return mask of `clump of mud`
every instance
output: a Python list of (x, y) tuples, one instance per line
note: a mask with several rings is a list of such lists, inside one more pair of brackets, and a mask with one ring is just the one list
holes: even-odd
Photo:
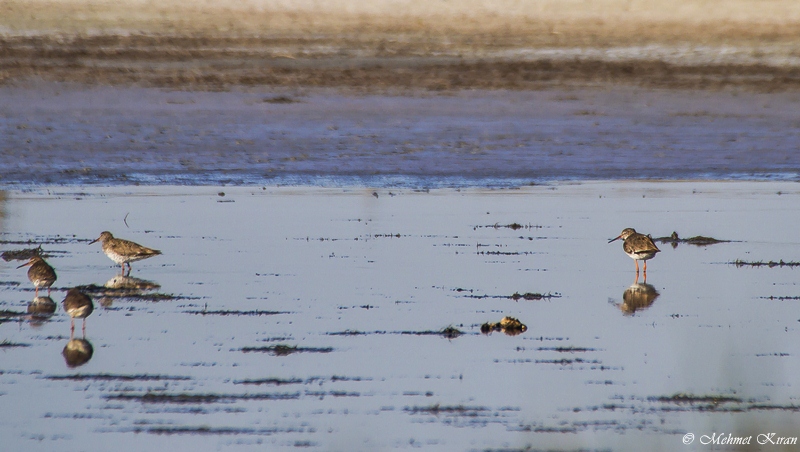
[(0, 256), (4, 261), (8, 262), (14, 260), (19, 261), (28, 260), (35, 256), (40, 256), (42, 252), (41, 246), (35, 248), (31, 248), (16, 250), (4, 251)]
[[(469, 298), (484, 299), (486, 298), (509, 299), (516, 301), (523, 300), (531, 301), (544, 300), (561, 297), (560, 293), (553, 293), (549, 292), (545, 293), (533, 292), (527, 292), (523, 293), (515, 292), (514, 294), (506, 296), (504, 295), (464, 295)], [(464, 292), (468, 289), (456, 289), (457, 292)], [(472, 290), (468, 291), (472, 292)]]
[(670, 244), (674, 249), (680, 244), (688, 244), (698, 246), (706, 246), (721, 243), (726, 243), (731, 241), (729, 240), (722, 240), (711, 237), (701, 236), (696, 236), (688, 238), (680, 238), (677, 232), (673, 231), (671, 235), (667, 237), (661, 237), (653, 239), (655, 242), (659, 243)]
[(527, 326), (517, 319), (513, 317), (506, 316), (497, 323), (488, 322), (481, 325), (481, 332), (485, 334), (489, 334), (492, 332), (502, 332), (510, 336), (519, 335), (527, 330)]

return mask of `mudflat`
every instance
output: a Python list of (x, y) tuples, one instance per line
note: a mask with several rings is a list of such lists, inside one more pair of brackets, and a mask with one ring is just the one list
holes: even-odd
[(357, 94), (315, 89), (240, 88), (226, 92), (180, 91), (153, 88), (93, 86), (40, 82), (0, 87), (0, 177), (6, 186), (49, 184), (125, 185), (130, 184), (388, 186), (422, 187), (517, 186), (567, 180), (618, 179), (693, 180), (796, 180), (800, 171), (800, 124), (796, 115), (800, 93), (761, 93), (701, 90), (651, 90), (638, 87), (615, 87), (532, 91), (488, 90), (455, 91), (447, 94), (418, 91), (401, 94)]

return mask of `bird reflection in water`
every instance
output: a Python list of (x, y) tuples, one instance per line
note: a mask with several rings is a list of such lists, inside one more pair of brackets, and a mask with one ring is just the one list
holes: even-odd
[[(94, 306), (91, 298), (77, 288), (70, 288), (62, 304), (64, 310), (71, 318), (70, 340), (65, 346), (62, 353), (68, 367), (74, 368), (85, 364), (93, 357), (93, 346), (86, 338), (86, 318), (94, 311)], [(74, 320), (77, 318), (83, 319), (82, 332), (82, 338), (74, 338)]]
[(93, 345), (84, 337), (82, 338), (76, 338), (72, 337), (63, 349), (62, 354), (68, 367), (72, 368), (81, 366), (87, 363), (93, 356)]
[(53, 299), (48, 296), (37, 296), (27, 305), (27, 313), (35, 317), (49, 317), (55, 313), (57, 306)]
[(57, 306), (53, 299), (48, 296), (37, 296), (27, 306), (28, 319), (31, 325), (37, 327), (42, 325), (48, 321), (56, 311)]
[(74, 320), (77, 318), (83, 319), (82, 331), (85, 337), (86, 319), (94, 310), (94, 306), (90, 297), (76, 288), (71, 288), (62, 302), (62, 305), (65, 311), (71, 318), (71, 333), (74, 333)]
[(639, 283), (637, 278), (637, 281), (625, 290), (623, 294), (623, 302), (618, 306), (624, 315), (633, 315), (638, 311), (644, 310), (650, 307), (660, 295), (653, 285), (646, 283), (646, 279), (643, 283)]
[(159, 289), (161, 286), (157, 283), (139, 278), (128, 276), (116, 275), (104, 284), (104, 287), (110, 289), (135, 291), (154, 290)]
[(152, 281), (125, 275), (116, 275), (109, 280), (103, 286), (105, 290), (101, 292), (103, 297), (99, 299), (99, 303), (104, 307), (110, 307), (113, 303), (114, 298), (131, 298), (142, 297), (145, 292), (160, 289), (160, 284)]

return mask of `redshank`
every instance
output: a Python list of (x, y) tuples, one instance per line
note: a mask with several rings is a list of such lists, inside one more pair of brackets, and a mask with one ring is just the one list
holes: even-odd
[(26, 266), (30, 266), (27, 273), (28, 279), (35, 285), (35, 296), (38, 297), (38, 289), (41, 287), (46, 287), (50, 296), (52, 284), (56, 281), (57, 277), (55, 270), (39, 255), (33, 255), (27, 263), (21, 265), (16, 268), (21, 268)]
[(644, 261), (644, 272), (646, 275), (647, 260), (651, 259), (660, 251), (649, 236), (638, 233), (632, 228), (625, 228), (620, 235), (613, 239), (609, 240), (610, 243), (619, 239), (623, 239), (623, 249), (625, 253), (635, 261), (637, 275), (639, 272), (638, 260)]
[(121, 265), (124, 276), (125, 264), (128, 264), (128, 274), (131, 270), (130, 262), (142, 260), (153, 256), (162, 254), (161, 251), (145, 247), (134, 242), (122, 239), (116, 238), (108, 231), (103, 231), (99, 237), (90, 243), (91, 244), (101, 240), (103, 252), (113, 261)]
[(85, 336), (85, 319), (93, 312), (94, 308), (91, 298), (76, 288), (70, 288), (62, 304), (62, 305), (67, 314), (71, 317), (71, 332), (74, 332), (74, 319), (79, 318), (83, 320), (82, 330)]

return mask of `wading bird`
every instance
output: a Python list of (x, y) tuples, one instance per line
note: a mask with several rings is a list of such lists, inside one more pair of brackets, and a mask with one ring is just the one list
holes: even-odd
[(637, 276), (639, 272), (638, 260), (644, 261), (644, 272), (646, 275), (647, 260), (651, 259), (660, 251), (649, 236), (638, 233), (632, 228), (625, 228), (620, 235), (613, 239), (609, 240), (608, 244), (619, 239), (623, 239), (623, 249), (625, 253), (635, 261)]
[(90, 243), (90, 245), (101, 240), (103, 252), (113, 261), (121, 265), (123, 276), (125, 273), (125, 264), (128, 264), (128, 275), (131, 270), (130, 262), (142, 260), (153, 256), (162, 254), (161, 251), (145, 247), (134, 242), (122, 239), (116, 238), (108, 231), (103, 231), (99, 237)]
[(62, 302), (62, 305), (65, 311), (71, 318), (71, 333), (74, 332), (74, 319), (78, 318), (83, 319), (82, 331), (85, 336), (85, 332), (86, 324), (85, 319), (93, 312), (94, 308), (93, 302), (89, 296), (83, 293), (78, 288), (71, 288)]
[(55, 270), (39, 255), (33, 255), (27, 263), (21, 265), (16, 268), (21, 268), (26, 266), (30, 266), (27, 273), (28, 279), (35, 285), (35, 296), (38, 297), (38, 289), (41, 287), (46, 287), (50, 296), (52, 284), (56, 281), (57, 277)]

